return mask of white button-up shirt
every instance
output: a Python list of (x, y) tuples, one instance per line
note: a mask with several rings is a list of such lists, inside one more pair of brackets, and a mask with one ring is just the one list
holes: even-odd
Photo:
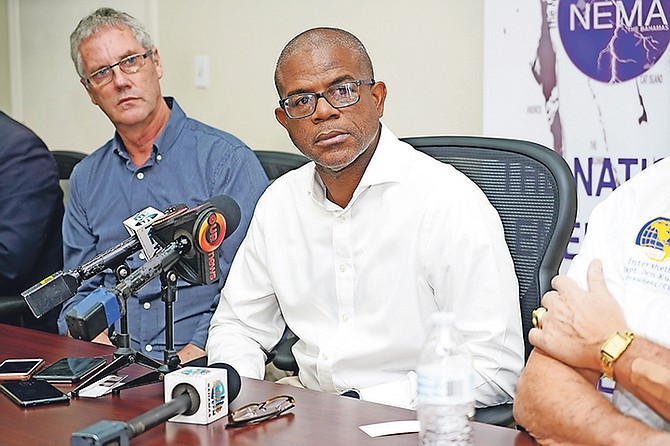
[[(269, 351), (279, 340), (287, 324), (301, 340), (292, 348), (300, 369), (300, 380), (306, 387), (336, 393), (349, 388), (361, 389), (408, 379), (406, 374), (416, 368), (419, 353), (427, 333), (429, 314), (438, 311), (454, 311), (478, 373), (476, 396), (480, 406), (511, 401), (523, 362), (523, 345), (517, 281), (499, 217), (479, 188), (453, 168), (413, 149), (383, 127), (378, 147), (349, 204), (343, 209), (326, 199), (326, 189), (310, 163), (277, 179), (259, 200), (248, 233), (235, 258), (210, 328), (207, 350), (210, 363), (227, 362), (245, 376), (263, 378), (265, 356), (259, 346)], [(397, 405), (408, 406), (410, 402), (397, 400)]]

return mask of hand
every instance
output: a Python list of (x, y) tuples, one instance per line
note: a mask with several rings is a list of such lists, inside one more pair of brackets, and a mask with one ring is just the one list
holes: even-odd
[(97, 335), (93, 340), (92, 338), (91, 342), (108, 345), (113, 345), (108, 335), (106, 330)]
[(587, 274), (588, 291), (581, 289), (576, 282), (565, 276), (557, 276), (551, 281), (555, 291), (547, 292), (542, 299), (542, 305), (547, 309), (542, 318), (542, 329), (532, 328), (529, 333), (530, 342), (550, 356), (571, 366), (595, 370), (600, 370), (600, 347), (614, 331), (626, 331), (625, 319), (619, 305), (607, 289), (600, 260), (593, 260), (590, 265)]
[(205, 351), (194, 345), (189, 343), (182, 348), (177, 354), (180, 359), (180, 364), (184, 364), (190, 361), (195, 359), (206, 355)]

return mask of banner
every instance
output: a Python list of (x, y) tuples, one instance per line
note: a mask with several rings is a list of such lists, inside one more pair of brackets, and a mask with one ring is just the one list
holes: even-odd
[(561, 270), (565, 271), (570, 260), (578, 251), (593, 207), (622, 183), (656, 161), (670, 154), (670, 58), (667, 49), (670, 38), (668, 19), (670, 0), (485, 0), (483, 134), (531, 140), (551, 148), (561, 154), (572, 169), (578, 193), (578, 216)]

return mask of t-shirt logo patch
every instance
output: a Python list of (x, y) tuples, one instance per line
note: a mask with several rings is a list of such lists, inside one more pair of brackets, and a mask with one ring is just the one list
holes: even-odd
[(670, 257), (670, 219), (662, 217), (657, 217), (644, 225), (639, 232), (636, 238), (636, 245), (642, 247), (645, 254), (649, 259), (658, 262), (662, 262)]

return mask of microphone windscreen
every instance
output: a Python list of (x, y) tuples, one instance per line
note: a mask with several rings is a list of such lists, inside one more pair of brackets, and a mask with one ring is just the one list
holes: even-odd
[(225, 195), (216, 195), (208, 199), (208, 202), (220, 211), (224, 216), (226, 224), (226, 232), (224, 239), (231, 235), (237, 228), (241, 219), (241, 209), (234, 199)]
[(228, 402), (229, 404), (234, 401), (239, 394), (241, 389), (241, 379), (239, 373), (230, 365), (226, 363), (216, 363), (206, 366), (212, 368), (227, 369), (228, 393)]

